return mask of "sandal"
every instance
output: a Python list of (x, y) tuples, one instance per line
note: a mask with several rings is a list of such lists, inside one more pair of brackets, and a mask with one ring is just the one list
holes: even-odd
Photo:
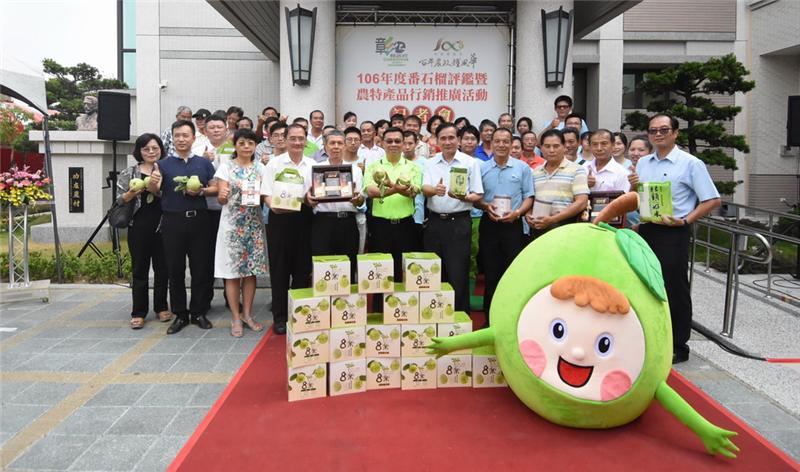
[(157, 316), (158, 316), (159, 321), (164, 322), (168, 322), (172, 320), (173, 315), (170, 311), (166, 310), (166, 311), (159, 312)]
[(245, 325), (250, 329), (255, 332), (259, 332), (263, 330), (264, 326), (255, 320), (250, 316), (242, 316), (242, 320)]
[(131, 317), (130, 325), (131, 329), (137, 330), (143, 328), (145, 324), (145, 319), (142, 317), (133, 317), (132, 319)]
[(241, 319), (239, 320), (232, 320), (231, 325), (231, 336), (236, 337), (234, 338), (239, 338), (243, 337), (243, 328), (242, 321)]

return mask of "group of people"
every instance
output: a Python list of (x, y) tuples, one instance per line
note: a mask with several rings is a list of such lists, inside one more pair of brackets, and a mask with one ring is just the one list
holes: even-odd
[[(688, 359), (687, 341), (691, 327), (691, 300), (687, 281), (689, 225), (719, 205), (719, 196), (703, 162), (677, 147), (678, 121), (666, 114), (651, 117), (647, 134), (628, 139), (625, 134), (604, 129), (591, 130), (581, 115), (572, 112), (572, 98), (561, 95), (554, 102), (555, 117), (535, 132), (531, 118), (501, 114), (496, 123), (486, 118), (475, 128), (465, 116), (448, 123), (444, 118), (395, 115), (386, 120), (360, 122), (353, 112), (346, 113), (340, 126), (326, 125), (322, 110), (290, 122), (273, 107), (266, 107), (254, 122), (238, 106), (214, 112), (179, 107), (175, 122), (159, 136), (147, 133), (138, 137), (133, 154), (138, 163), (122, 172), (118, 184), (119, 202), (135, 205), (128, 238), (133, 268), (132, 329), (142, 328), (148, 310), (148, 275), (151, 264), (155, 275), (152, 307), (162, 322), (175, 318), (166, 333), (176, 333), (191, 323), (208, 330), (212, 326), (205, 316), (214, 295), (214, 278), (224, 279), (226, 303), (232, 314), (231, 335), (241, 337), (245, 327), (259, 332), (264, 326), (252, 317), (256, 277), (270, 273), (274, 333), (286, 333), (288, 289), (309, 287), (312, 255), (344, 254), (351, 258), (352, 280), (356, 280), (356, 254), (367, 251), (393, 254), (397, 281), (402, 281), (402, 252), (433, 251), (442, 259), (442, 279), (454, 286), (456, 311), (470, 311), (470, 298), (479, 271), (484, 274), (485, 292), (482, 308), (488, 318), (494, 292), (505, 270), (526, 244), (559, 225), (588, 220), (590, 195), (595, 192), (628, 192), (640, 182), (671, 181), (674, 214), (657, 222), (640, 223), (635, 213), (629, 214), (626, 223), (650, 244), (661, 263), (673, 319), (674, 363)], [(318, 201), (312, 190), (312, 168), (325, 165), (352, 166), (353, 193), (349, 201)], [(273, 205), (275, 180), (288, 169), (302, 177), (304, 200), (299, 212)], [(129, 179), (149, 177), (145, 190), (129, 190)], [(184, 280), (187, 257), (191, 276), (191, 300), (188, 307)], [(461, 175), (463, 184), (454, 188), (452, 175)]]

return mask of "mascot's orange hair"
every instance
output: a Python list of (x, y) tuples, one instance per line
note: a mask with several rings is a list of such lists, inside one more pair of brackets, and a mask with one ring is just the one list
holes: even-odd
[(589, 305), (596, 311), (600, 313), (618, 314), (623, 315), (628, 313), (630, 309), (630, 303), (622, 293), (611, 285), (596, 278), (585, 276), (566, 276), (558, 279), (552, 284), (550, 290), (553, 297), (562, 300), (574, 299), (575, 304), (581, 307)]

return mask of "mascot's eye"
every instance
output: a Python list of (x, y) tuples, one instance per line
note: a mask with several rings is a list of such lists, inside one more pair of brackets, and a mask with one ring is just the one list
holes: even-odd
[(595, 350), (598, 356), (602, 357), (606, 357), (610, 355), (613, 349), (613, 335), (606, 333), (602, 333), (597, 339), (595, 345)]
[(553, 340), (560, 343), (564, 341), (566, 337), (567, 333), (567, 328), (566, 323), (560, 319), (556, 319), (551, 322), (550, 327), (550, 333)]

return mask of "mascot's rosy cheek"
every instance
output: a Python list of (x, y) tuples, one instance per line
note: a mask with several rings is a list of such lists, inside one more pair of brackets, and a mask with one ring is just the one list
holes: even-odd
[(609, 401), (618, 398), (630, 390), (632, 383), (630, 376), (624, 370), (614, 370), (610, 372), (603, 378), (601, 386), (601, 401)]
[[(525, 362), (532, 372), (538, 377), (540, 377), (546, 366), (546, 357), (544, 352), (540, 345), (536, 341), (530, 340), (525, 340), (520, 343), (520, 351)], [(630, 385), (630, 379), (629, 381), (629, 387)]]

